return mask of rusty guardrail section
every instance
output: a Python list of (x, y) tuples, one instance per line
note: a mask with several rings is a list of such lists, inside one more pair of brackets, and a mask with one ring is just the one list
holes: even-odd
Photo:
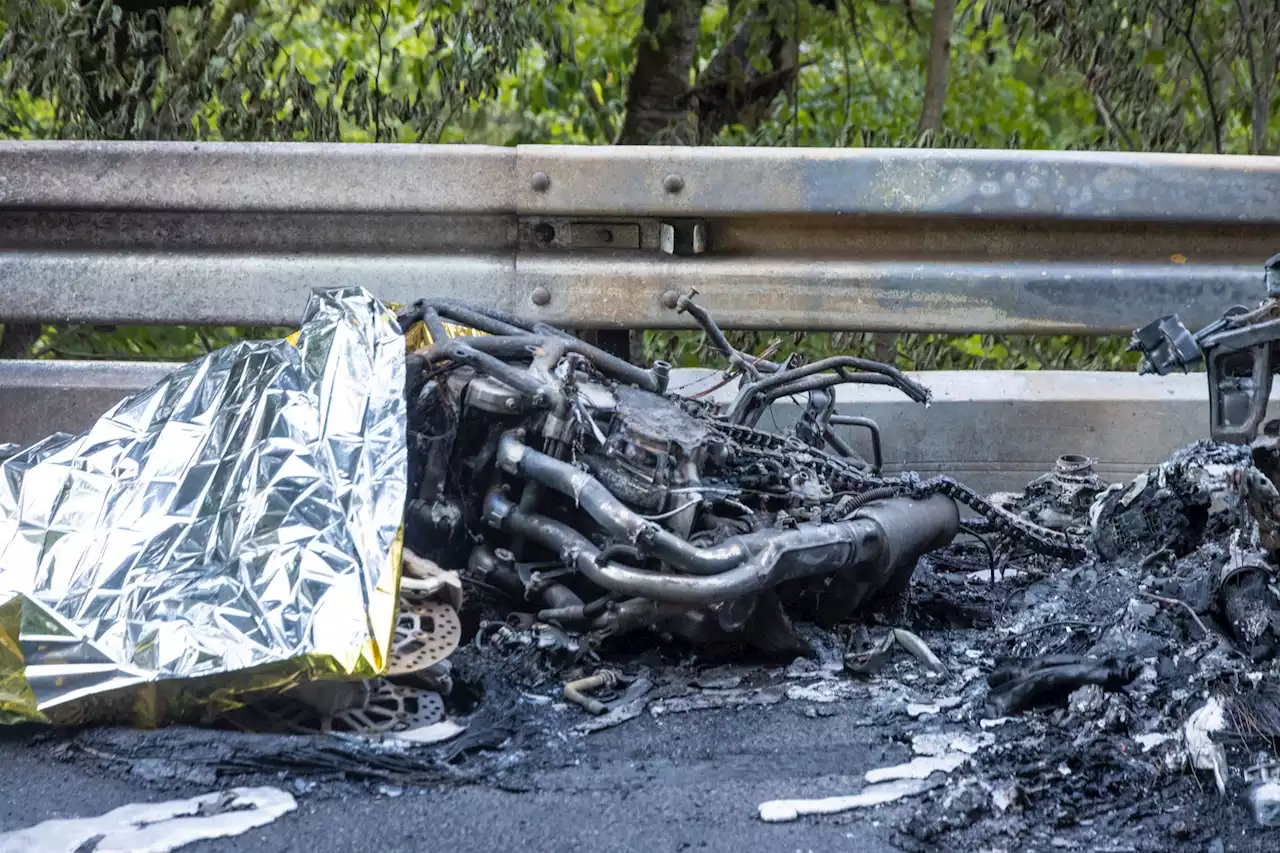
[[(676, 327), (688, 321), (663, 306), (667, 291), (698, 288), (700, 301), (725, 327), (830, 330), (1123, 334), (1161, 314), (1177, 311), (1191, 327), (1217, 319), (1225, 306), (1262, 299), (1261, 263), (1280, 248), (1280, 158), (1054, 152), (620, 147), (0, 142), (0, 322), (294, 325), (311, 287), (361, 284), (392, 302), (427, 296), (464, 297), (574, 328)], [(930, 410), (891, 400), (840, 399), (841, 407), (870, 407), (886, 427), (888, 457), (921, 470), (965, 470), (978, 488), (1016, 488), (1064, 451), (1099, 456), (1101, 470), (1128, 473), (1207, 433), (1202, 378), (976, 373), (919, 376), (941, 393)], [(168, 366), (0, 361), (0, 440), (30, 441), (54, 429), (78, 430), (125, 392), (150, 385)]]
[(247, 144), (0, 142), (0, 320), (31, 321), (269, 324), (293, 322), (311, 285), (361, 283), (392, 301), (428, 294), (471, 298), (578, 328), (668, 327), (685, 321), (661, 305), (665, 290), (698, 288), (701, 302), (730, 327), (1044, 333), (1125, 333), (1163, 311), (1177, 309), (1191, 325), (1217, 317), (1226, 303), (1257, 300), (1259, 264), (1280, 246), (1280, 158), (987, 151)]

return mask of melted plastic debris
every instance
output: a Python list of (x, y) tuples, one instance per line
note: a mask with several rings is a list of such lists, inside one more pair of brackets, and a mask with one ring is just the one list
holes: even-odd
[(795, 701), (805, 701), (819, 703), (832, 703), (865, 696), (867, 691), (864, 686), (854, 682), (833, 679), (819, 681), (809, 684), (793, 686), (787, 689), (786, 698)]
[(961, 697), (952, 696), (943, 698), (931, 703), (912, 702), (907, 704), (906, 709), (908, 715), (914, 718), (928, 717), (939, 714), (943, 711), (959, 707), (963, 701)]
[(635, 719), (643, 713), (648, 703), (648, 699), (640, 698), (617, 705), (604, 714), (579, 723), (574, 728), (575, 733), (584, 735), (610, 728)]
[(950, 773), (966, 764), (969, 760), (967, 755), (960, 753), (951, 753), (941, 756), (920, 756), (904, 764), (874, 769), (866, 772), (864, 778), (870, 784), (906, 779), (926, 779), (937, 772)]
[(705, 690), (685, 696), (679, 696), (654, 702), (649, 708), (650, 714), (655, 717), (667, 714), (737, 707), (770, 705), (783, 701), (786, 691), (778, 686), (760, 690), (745, 689), (723, 690)]
[(1219, 794), (1226, 794), (1227, 759), (1224, 747), (1213, 741), (1213, 735), (1224, 730), (1226, 726), (1223, 704), (1217, 698), (1213, 698), (1193, 713), (1187, 721), (1183, 731), (1188, 753), (1194, 768), (1212, 771)]
[(1250, 805), (1255, 820), (1259, 826), (1270, 828), (1280, 827), (1280, 781), (1268, 781), (1255, 786), (1250, 794)]
[(166, 853), (197, 841), (241, 835), (250, 830), (270, 823), (296, 809), (296, 800), (285, 791), (268, 787), (236, 788), (183, 800), (127, 805), (97, 817), (48, 820), (34, 826), (0, 835), (0, 853)]
[(1133, 739), (1142, 747), (1144, 754), (1175, 739), (1173, 736), (1161, 733), (1150, 733), (1148, 734), (1138, 735)]
[(763, 803), (759, 806), (759, 817), (766, 822), (784, 822), (796, 820), (800, 815), (824, 815), (887, 804), (906, 797), (918, 796), (936, 786), (927, 780), (905, 779), (866, 787), (856, 795), (811, 799), (776, 800)]

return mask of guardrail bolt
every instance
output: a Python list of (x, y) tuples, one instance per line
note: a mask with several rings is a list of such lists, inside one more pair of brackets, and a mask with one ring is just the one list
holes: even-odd
[(667, 193), (674, 194), (681, 192), (685, 184), (684, 180), (681, 176), (674, 174), (670, 174), (664, 179), (663, 186)]
[(673, 290), (667, 290), (662, 294), (661, 301), (664, 307), (670, 310), (675, 310), (678, 304), (679, 296), (677, 292)]
[(538, 306), (546, 306), (551, 300), (551, 294), (549, 290), (543, 286), (539, 286), (534, 288), (531, 295), (532, 302)]
[(537, 172), (532, 176), (531, 183), (532, 189), (536, 192), (545, 192), (549, 189), (551, 181), (548, 175), (543, 172)]

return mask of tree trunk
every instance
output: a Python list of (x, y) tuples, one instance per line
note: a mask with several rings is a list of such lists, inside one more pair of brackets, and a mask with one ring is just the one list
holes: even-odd
[[(770, 4), (762, 0), (739, 22), (732, 37), (717, 50), (691, 89), (690, 85), (705, 0), (645, 0), (643, 28), (637, 39), (637, 60), (628, 85), (627, 112), (616, 144), (705, 144), (725, 127), (742, 122), (761, 110), (768, 109), (775, 97), (791, 85), (798, 67), (792, 22), (780, 22), (770, 13)], [(771, 69), (760, 72), (751, 60), (752, 32), (763, 24), (769, 26), (765, 48)]]
[[(1244, 40), (1252, 96), (1250, 154), (1265, 154), (1267, 149), (1272, 86), (1276, 76), (1276, 61), (1275, 52), (1279, 46), (1275, 39), (1277, 28), (1272, 25), (1273, 13), (1259, 13), (1250, 0), (1236, 0), (1235, 4)], [(1261, 44), (1255, 47), (1255, 34), (1261, 35)]]
[(891, 333), (875, 333), (872, 337), (874, 359), (885, 364), (894, 365), (897, 360), (897, 353), (898, 335)]
[(931, 38), (923, 104), (918, 130), (922, 133), (929, 132), (936, 134), (943, 129), (943, 111), (948, 85), (952, 33), (957, 0), (935, 0), (931, 22)]
[(701, 16), (705, 0), (645, 0), (642, 29), (637, 38), (637, 59), (628, 84), (626, 116), (615, 143), (627, 145), (658, 144), (696, 144), (694, 121), (687, 102), (691, 74), (699, 36)]
[(28, 357), (32, 347), (40, 338), (42, 327), (38, 324), (11, 323), (0, 326), (0, 359), (20, 359)]

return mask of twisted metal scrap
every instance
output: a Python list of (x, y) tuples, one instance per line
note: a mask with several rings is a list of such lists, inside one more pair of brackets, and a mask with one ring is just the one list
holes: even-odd
[(143, 723), (235, 705), (237, 695), (312, 678), (368, 678), (383, 671), (396, 619), (399, 535), (406, 489), (404, 340), (393, 315), (362, 288), (313, 294), (300, 332), (287, 341), (241, 342), (184, 366), (156, 385), (119, 403), (82, 436), (54, 435), (0, 464), (0, 722), (27, 719), (72, 722), (126, 716)]

